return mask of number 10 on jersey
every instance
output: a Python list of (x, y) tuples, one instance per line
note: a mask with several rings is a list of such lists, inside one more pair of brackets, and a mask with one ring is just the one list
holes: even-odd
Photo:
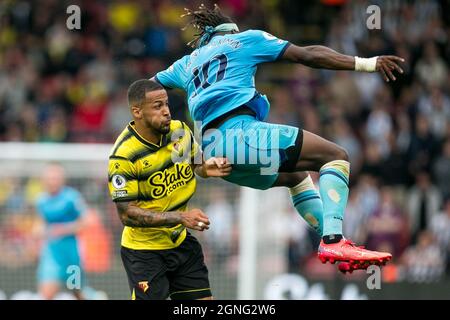
[[(194, 76), (193, 81), (195, 88), (195, 92), (191, 98), (196, 96), (200, 91), (207, 88), (216, 82), (220, 81), (224, 78), (228, 60), (227, 56), (225, 54), (221, 54), (214, 57), (202, 65), (193, 69), (193, 74)], [(214, 76), (210, 78), (210, 72), (214, 65), (218, 64), (217, 70)]]

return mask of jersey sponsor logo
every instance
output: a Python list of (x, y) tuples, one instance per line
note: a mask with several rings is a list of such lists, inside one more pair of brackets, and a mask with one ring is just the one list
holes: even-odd
[(121, 175), (117, 174), (112, 177), (112, 183), (113, 187), (117, 189), (121, 189), (125, 187), (126, 181), (125, 177)]
[(141, 289), (144, 293), (149, 289), (148, 281), (142, 281), (138, 282), (138, 286), (140, 290)]
[(265, 39), (266, 38), (268, 40), (273, 40), (277, 39), (276, 37), (266, 32), (262, 32), (262, 33)]
[(148, 182), (152, 187), (151, 194), (153, 198), (158, 199), (170, 194), (179, 188), (185, 186), (192, 178), (194, 174), (190, 165), (186, 164), (175, 163), (175, 165), (171, 168), (175, 168), (175, 170), (166, 169), (163, 171), (159, 171), (155, 173), (149, 177)]
[(114, 198), (117, 198), (126, 197), (128, 194), (127, 190), (116, 190), (118, 191), (113, 191), (113, 193), (112, 193)]

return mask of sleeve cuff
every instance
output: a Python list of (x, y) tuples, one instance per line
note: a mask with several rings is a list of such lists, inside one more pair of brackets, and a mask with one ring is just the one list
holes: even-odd
[(157, 75), (157, 73), (154, 77), (156, 82), (158, 83), (166, 89), (172, 89), (172, 88), (165, 85), (161, 82)]
[(133, 196), (123, 196), (125, 197), (120, 197), (112, 198), (112, 201), (115, 202), (125, 202), (138, 201), (139, 199), (137, 197)]
[(282, 57), (284, 53), (291, 44), (290, 42), (287, 42), (282, 49), (278, 55), (276, 59), (277, 60), (278, 60)]

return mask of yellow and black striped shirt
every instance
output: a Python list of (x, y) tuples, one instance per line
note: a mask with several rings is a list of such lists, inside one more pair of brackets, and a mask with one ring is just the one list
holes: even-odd
[[(184, 122), (172, 120), (170, 127), (170, 132), (162, 137), (159, 146), (146, 140), (135, 131), (134, 122), (130, 123), (119, 136), (114, 145), (109, 158), (109, 188), (113, 201), (137, 201), (137, 205), (142, 208), (158, 212), (177, 211), (185, 211), (189, 200), (194, 194), (196, 187), (196, 181), (193, 169), (194, 157), (198, 155), (199, 148), (188, 126)], [(131, 249), (144, 250), (155, 250), (175, 248), (181, 244), (186, 236), (186, 229), (182, 224), (172, 227), (133, 228), (125, 226), (122, 235), (121, 245)]]

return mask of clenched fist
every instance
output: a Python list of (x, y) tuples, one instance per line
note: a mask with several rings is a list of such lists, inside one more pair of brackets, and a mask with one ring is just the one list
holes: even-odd
[(209, 225), (210, 223), (209, 219), (206, 214), (205, 214), (199, 209), (191, 209), (191, 210), (184, 212), (181, 213), (182, 224), (188, 228), (196, 230), (201, 231), (209, 229)]

